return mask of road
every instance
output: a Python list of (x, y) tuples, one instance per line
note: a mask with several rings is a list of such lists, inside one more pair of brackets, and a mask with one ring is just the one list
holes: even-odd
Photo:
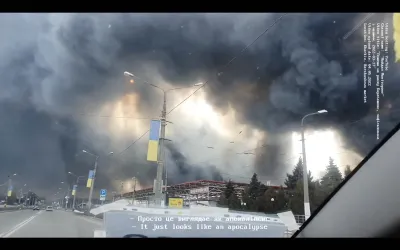
[(46, 211), (42, 210), (38, 211), (28, 210), (19, 210), (21, 211), (5, 212), (0, 213), (0, 237), (6, 238), (11, 237), (94, 237), (94, 229), (102, 229), (102, 221), (88, 217), (76, 215), (71, 212), (61, 211), (63, 210)]
[[(122, 237), (128, 234), (140, 234), (150, 237), (253, 237), (282, 237), (286, 229), (283, 225), (269, 222), (241, 222), (209, 221), (203, 222), (183, 221), (179, 221), (178, 217), (185, 218), (184, 216), (151, 215), (134, 212), (120, 211), (107, 213), (105, 217), (106, 225), (107, 237)], [(77, 215), (70, 212), (61, 210), (47, 211), (20, 210), (11, 212), (0, 212), (0, 238), (15, 237), (88, 237), (90, 238), (94, 236), (94, 230), (103, 228), (103, 224), (102, 220), (92, 218), (82, 215)], [(161, 221), (140, 221), (140, 219), (152, 219), (157, 218)]]
[[(284, 237), (286, 227), (282, 224), (267, 222), (236, 222), (214, 221), (210, 217), (210, 221), (203, 222), (183, 221), (179, 221), (178, 217), (185, 218), (184, 216), (153, 215), (127, 211), (123, 212), (116, 211), (105, 214), (105, 229), (107, 233), (107, 237), (122, 237), (128, 234), (141, 234), (150, 237), (215, 237), (230, 238), (247, 237), (251, 238), (258, 237), (262, 238), (275, 237)], [(141, 219), (156, 219), (157, 217), (158, 221), (141, 221)], [(167, 222), (167, 217), (172, 220)], [(204, 219), (205, 216), (197, 218)]]

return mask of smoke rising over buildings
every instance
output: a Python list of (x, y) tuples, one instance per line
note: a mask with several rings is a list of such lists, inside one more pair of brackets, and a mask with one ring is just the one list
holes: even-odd
[[(123, 71), (131, 71), (143, 78), (165, 88), (186, 86), (210, 79), (210, 83), (202, 90), (205, 101), (219, 114), (226, 115), (234, 112), (236, 122), (263, 132), (256, 141), (267, 146), (260, 148), (254, 160), (254, 169), (248, 169), (267, 176), (282, 175), (286, 170), (281, 167), (286, 151), (284, 136), (287, 132), (298, 131), (302, 115), (322, 109), (328, 109), (330, 114), (322, 119), (310, 118), (310, 128), (334, 128), (347, 139), (346, 147), (364, 156), (376, 143), (375, 102), (363, 103), (362, 88), (362, 32), (357, 31), (344, 41), (342, 37), (354, 27), (364, 14), (288, 14), (252, 46), (222, 74), (218, 74), (226, 63), (269, 26), (280, 15), (276, 14), (0, 14), (0, 31), (5, 39), (0, 42), (0, 77), (0, 113), (3, 118), (0, 127), (2, 142), (0, 150), (1, 165), (0, 176), (6, 176), (8, 172), (21, 173), (21, 179), (28, 180), (39, 189), (44, 190), (68, 178), (68, 171), (85, 176), (93, 164), (93, 158), (81, 153), (82, 149), (90, 150), (100, 155), (98, 185), (109, 186), (115, 179), (137, 174), (142, 186), (151, 185), (155, 174), (155, 166), (145, 161), (147, 135), (122, 154), (118, 154), (148, 129), (149, 119), (159, 116), (161, 106), (161, 94), (138, 79), (131, 85), (123, 75)], [(215, 146), (223, 141), (230, 142), (227, 138), (211, 131), (214, 126), (202, 125), (194, 128), (190, 122), (196, 114), (189, 118), (179, 117), (181, 106), (170, 116), (175, 127), (174, 135), (177, 139), (167, 146), (170, 182), (181, 182), (201, 178), (222, 179), (220, 171), (241, 175), (241, 162), (193, 163), (191, 157), (211, 158), (218, 148), (212, 153), (206, 150), (204, 138), (213, 138)], [(399, 121), (398, 85), (394, 84), (399, 78), (398, 65), (391, 64), (392, 69), (386, 79), (380, 128), (382, 137)], [(170, 109), (189, 94), (189, 90), (172, 94), (168, 102)], [(376, 14), (369, 20), (391, 22), (391, 15)], [(186, 147), (190, 140), (197, 148), (201, 143), (204, 149)], [(114, 157), (104, 157), (109, 151), (115, 151)], [(231, 123), (227, 123), (225, 130), (235, 129)], [(367, 95), (374, 101), (375, 92)], [(187, 124), (178, 123), (187, 119)]]

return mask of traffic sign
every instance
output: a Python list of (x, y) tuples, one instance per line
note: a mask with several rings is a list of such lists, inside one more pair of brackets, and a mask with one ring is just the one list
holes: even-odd
[(100, 200), (103, 201), (105, 200), (107, 194), (107, 190), (105, 189), (101, 189), (100, 192)]

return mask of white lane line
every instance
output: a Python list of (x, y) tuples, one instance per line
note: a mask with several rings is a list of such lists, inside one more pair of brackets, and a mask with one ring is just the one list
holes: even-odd
[(31, 221), (36, 217), (42, 213), (44, 211), (39, 211), (37, 214), (30, 217), (22, 222), (18, 224), (6, 233), (4, 233), (0, 235), (2, 238), (6, 238), (10, 236), (16, 232)]

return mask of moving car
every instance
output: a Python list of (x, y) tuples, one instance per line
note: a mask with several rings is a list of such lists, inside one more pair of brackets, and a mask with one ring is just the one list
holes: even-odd
[(53, 211), (53, 207), (51, 206), (47, 206), (46, 209), (46, 211)]

